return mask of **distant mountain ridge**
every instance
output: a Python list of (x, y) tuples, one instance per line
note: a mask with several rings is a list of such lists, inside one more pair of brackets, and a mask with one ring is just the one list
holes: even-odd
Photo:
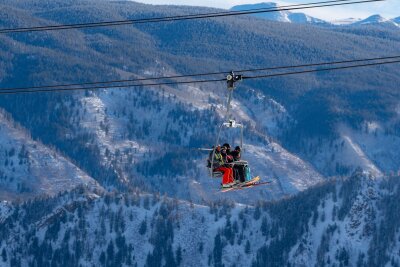
[[(400, 17), (392, 19), (387, 19), (382, 16), (378, 14), (373, 15), (364, 19), (354, 18), (344, 19), (330, 22), (307, 15), (303, 13), (293, 13), (289, 11), (278, 11), (280, 12), (275, 12), (252, 14), (251, 16), (267, 20), (274, 21), (291, 23), (298, 24), (307, 24), (328, 26), (331, 25), (371, 25), (384, 24), (394, 26), (399, 26), (400, 22)], [(275, 9), (280, 7), (277, 3), (271, 2), (261, 2), (263, 3), (252, 4), (248, 4), (238, 5), (231, 8), (232, 11), (244, 11), (252, 9), (269, 9), (267, 8)]]
[[(274, 12), (254, 14), (251, 16), (257, 17), (263, 19), (274, 21), (294, 23), (301, 24), (330, 24), (323, 20), (312, 17), (307, 15), (303, 13), (294, 13), (287, 11), (280, 11), (278, 12)], [(256, 4), (250, 4), (238, 5), (231, 8), (232, 11), (243, 11), (253, 9), (258, 9), (269, 8), (274, 9), (279, 8), (279, 4), (272, 2), (263, 2)]]
[[(395, 19), (389, 20), (391, 19), (387, 19), (378, 14), (376, 14), (367, 18), (353, 23), (353, 25), (367, 25), (386, 24), (390, 25), (399, 26), (398, 24)], [(398, 21), (400, 21), (398, 17), (397, 20)]]

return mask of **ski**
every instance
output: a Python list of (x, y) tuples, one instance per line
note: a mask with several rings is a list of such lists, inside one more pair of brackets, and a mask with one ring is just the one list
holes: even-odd
[(271, 182), (260, 182), (260, 177), (258, 176), (246, 182), (231, 186), (231, 187), (226, 188), (222, 188), (220, 192), (224, 193), (227, 192), (232, 191), (239, 190), (247, 188), (250, 188), (254, 186), (263, 185), (270, 183)]
[(260, 179), (260, 177), (258, 176), (248, 181), (234, 185), (230, 187), (226, 188), (222, 188), (222, 192), (227, 192), (238, 187), (245, 186), (247, 186), (254, 183), (258, 182)]
[(269, 181), (265, 181), (267, 182), (261, 182), (248, 185), (243, 186), (238, 188), (236, 188), (236, 190), (247, 189), (245, 188), (250, 188), (263, 185), (270, 184), (271, 182)]

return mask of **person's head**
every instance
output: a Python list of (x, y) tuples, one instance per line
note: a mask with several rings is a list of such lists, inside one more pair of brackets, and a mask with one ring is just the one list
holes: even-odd
[(237, 151), (241, 151), (241, 150), (240, 146), (236, 146), (235, 149)]
[(231, 148), (231, 146), (227, 143), (226, 142), (223, 146), (228, 150), (232, 149)]
[(221, 149), (221, 154), (226, 155), (227, 154), (227, 150), (225, 146), (222, 146)]
[(219, 152), (221, 151), (221, 146), (219, 145), (216, 147), (216, 151)]

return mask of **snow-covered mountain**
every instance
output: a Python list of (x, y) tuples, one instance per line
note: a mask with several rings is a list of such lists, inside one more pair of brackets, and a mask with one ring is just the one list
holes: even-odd
[[(260, 94), (255, 95), (249, 98), (247, 103), (238, 98), (234, 100), (232, 111), (237, 114), (236, 119), (248, 125), (247, 133), (248, 137), (244, 146), (243, 158), (251, 162), (252, 173), (272, 182), (268, 187), (255, 187), (252, 195), (244, 192), (220, 195), (209, 188), (218, 188), (220, 181), (209, 178), (208, 171), (205, 167), (207, 154), (196, 156), (183, 174), (178, 168), (168, 167), (178, 172), (173, 176), (174, 184), (159, 177), (165, 175), (163, 170), (152, 170), (153, 167), (142, 169), (146, 165), (155, 161), (161, 156), (168, 155), (175, 150), (178, 154), (186, 153), (184, 147), (190, 147), (194, 129), (209, 129), (208, 136), (213, 141), (216, 128), (208, 123), (209, 110), (216, 110), (219, 121), (225, 114), (223, 103), (225, 99), (224, 95), (218, 95), (195, 86), (177, 88), (165, 87), (161, 96), (156, 90), (143, 91), (134, 89), (129, 91), (123, 90), (93, 94), (80, 99), (87, 112), (79, 120), (82, 131), (92, 133), (99, 148), (105, 165), (112, 163), (118, 169), (121, 176), (126, 182), (132, 182), (146, 185), (154, 190), (185, 199), (191, 199), (196, 201), (218, 199), (222, 197), (238, 201), (252, 203), (261, 196), (268, 199), (278, 198), (284, 195), (297, 193), (323, 180), (323, 176), (316, 171), (313, 166), (285, 149), (275, 141), (269, 140), (269, 136), (256, 130), (267, 126), (273, 133), (277, 123), (283, 123), (287, 118), (287, 112), (282, 106)], [(143, 122), (148, 126), (148, 133), (134, 137), (130, 136), (129, 130), (142, 129)], [(190, 96), (181, 93), (183, 88), (190, 92)], [(176, 146), (172, 141), (178, 141), (180, 147)], [(257, 139), (251, 137), (251, 133), (257, 136)], [(192, 116), (195, 120), (189, 120)], [(191, 123), (185, 124), (186, 120)]]
[[(106, 190), (129, 190), (135, 187), (147, 192), (158, 192), (173, 197), (200, 202), (205, 199), (214, 200), (224, 198), (251, 204), (260, 199), (279, 199), (287, 195), (296, 194), (319, 182), (336, 175), (350, 175), (358, 166), (379, 175), (399, 168), (396, 151), (399, 135), (396, 118), (391, 125), (385, 123), (395, 115), (398, 69), (393, 65), (374, 69), (374, 76), (361, 69), (326, 75), (302, 75), (265, 80), (243, 81), (235, 92), (233, 111), (237, 120), (246, 125), (243, 158), (249, 160), (253, 173), (272, 183), (267, 186), (254, 188), (251, 195), (245, 192), (217, 194), (220, 180), (210, 178), (205, 167), (207, 154), (193, 150), (199, 147), (209, 148), (215, 142), (217, 126), (222, 122), (226, 99), (224, 83), (216, 83), (173, 86), (160, 86), (79, 92), (66, 94), (33, 94), (29, 97), (10, 96), (0, 98), (0, 104), (26, 131), (27, 141), (37, 143), (38, 166), (53, 166), (44, 160), (53, 152), (68, 166), (54, 180), (72, 179), (71, 187), (76, 186), (82, 176), (95, 179)], [(348, 51), (349, 47), (361, 58), (397, 53), (398, 33), (379, 28), (372, 33), (332, 27), (313, 27), (264, 21), (243, 15), (222, 20), (205, 20), (179, 24), (165, 24), (161, 27), (146, 26), (135, 28), (118, 27), (110, 31), (104, 28), (91, 32), (73, 30), (62, 32), (55, 31), (42, 40), (29, 35), (25, 38), (1, 37), (0, 56), (9, 63), (0, 65), (1, 87), (94, 81), (145, 78), (203, 72), (208, 69), (219, 70), (303, 64), (335, 59), (342, 60), (349, 56), (325, 48), (332, 45), (339, 51)], [(20, 9), (0, 9), (1, 16), (16, 19), (1, 21), (4, 27), (16, 27), (22, 10), (44, 23), (72, 23), (84, 13), (90, 21), (117, 20), (139, 16), (153, 16), (156, 11), (166, 16), (194, 12), (206, 13), (211, 10), (202, 8), (168, 6), (159, 11), (153, 6), (130, 2), (96, 1), (96, 13), (88, 5), (69, 0), (61, 10), (56, 8), (58, 2), (18, 1), (6, 0), (3, 5)], [(29, 167), (21, 164), (18, 178), (25, 183), (3, 183), (2, 187), (19, 194), (18, 184), (39, 185), (29, 178)], [(378, 125), (381, 129), (364, 134), (363, 123)], [(67, 186), (42, 186), (43, 190), (31, 190), (39, 194), (44, 193), (46, 188), (71, 189)], [(277, 12), (280, 16), (309, 20), (301, 15)], [(3, 170), (10, 176), (14, 170), (9, 166)], [(47, 176), (55, 172), (42, 167)], [(230, 136), (226, 135), (224, 139), (235, 145)]]
[(373, 15), (367, 18), (355, 23), (357, 25), (374, 24), (376, 24), (388, 22), (389, 21), (381, 16), (382, 15), (377, 14), (375, 15)]
[[(302, 24), (312, 24), (321, 25), (328, 24), (327, 22), (307, 15), (303, 13), (293, 13), (289, 11), (279, 11), (277, 12), (272, 12), (253, 14), (251, 16), (273, 21), (286, 22)], [(231, 8), (232, 11), (243, 11), (253, 9), (278, 9), (279, 7), (278, 3), (268, 2), (262, 2), (264, 3), (238, 5)]]
[(2, 110), (0, 110), (0, 160), (2, 167), (0, 171), (0, 190), (1, 200), (14, 200), (18, 198), (33, 197), (44, 194), (48, 195), (52, 195), (62, 191), (69, 190), (83, 184), (88, 186), (102, 188), (99, 184), (76, 166), (69, 160), (53, 149), (48, 148), (40, 142), (32, 140), (28, 132), (12, 120), (11, 116)]
[[(251, 4), (247, 4), (234, 6), (229, 10), (236, 11), (244, 11), (252, 9), (276, 9), (280, 7), (277, 3), (269, 2), (263, 2), (265, 3)], [(251, 16), (274, 21), (285, 22), (290, 22), (290, 20), (288, 17), (288, 12), (286, 11), (279, 11), (277, 12), (272, 12), (253, 14)]]
[(367, 18), (353, 23), (352, 25), (378, 25), (376, 24), (383, 25), (387, 25), (398, 26), (394, 18), (393, 20), (387, 19), (378, 14), (375, 15), (373, 15)]
[[(251, 14), (251, 16), (267, 20), (292, 23), (299, 24), (303, 24), (322, 25), (326, 26), (331, 25), (378, 25), (399, 26), (400, 22), (400, 17), (392, 19), (387, 19), (378, 14), (369, 17), (364, 19), (356, 18), (352, 18), (336, 20), (329, 22), (319, 19), (313, 17), (302, 13), (295, 13), (288, 11), (281, 11), (277, 12)], [(280, 7), (277, 3), (271, 2), (261, 2), (263, 3), (238, 5), (231, 8), (232, 11), (242, 11), (254, 9), (277, 9)]]
[(303, 158), (308, 158), (319, 172), (328, 176), (336, 174), (346, 174), (352, 167), (350, 166), (355, 166), (368, 171), (379, 177), (387, 174), (390, 170), (395, 171), (399, 169), (397, 165), (400, 160), (396, 147), (400, 144), (400, 137), (385, 134), (384, 128), (377, 123), (365, 123), (365, 128), (361, 131), (355, 130), (345, 125), (338, 125), (338, 137), (328, 142), (321, 142), (321, 140), (310, 141), (307, 145), (311, 152), (307, 155), (303, 155)]
[(399, 26), (400, 22), (400, 18), (389, 19), (385, 18), (378, 14), (376, 14), (364, 19), (358, 18), (352, 18), (336, 20), (330, 22), (334, 25), (355, 25), (355, 26), (359, 25), (363, 25), (367, 26), (370, 25)]
[(329, 23), (323, 20), (316, 18), (310, 16), (303, 13), (293, 13), (289, 12), (288, 17), (290, 21), (290, 22), (300, 24), (305, 24), (324, 25), (328, 25)]
[[(221, 179), (211, 179), (206, 168), (207, 153), (200, 152), (197, 148), (211, 148), (226, 112), (226, 85), (223, 74), (212, 76), (222, 82), (148, 86), (25, 95), (13, 94), (0, 97), (0, 267), (93, 266), (167, 266), (317, 266), (400, 266), (399, 220), (400, 182), (397, 172), (400, 168), (400, 117), (399, 64), (387, 66), (262, 79), (246, 79), (236, 85), (232, 107), (233, 118), (245, 125), (243, 159), (248, 160), (253, 174), (270, 184), (229, 192), (219, 192)], [(0, 88), (19, 87), (52, 84), (160, 77), (219, 71), (262, 68), (395, 55), (400, 45), (400, 32), (389, 27), (314, 27), (312, 18), (301, 14), (280, 12), (276, 20), (307, 24), (278, 23), (246, 16), (83, 30), (76, 29), (19, 35), (0, 35)], [(129, 1), (65, 0), (3, 0), (0, 5), (0, 27), (7, 28), (35, 25), (68, 24), (78, 21), (109, 21), (133, 18), (214, 12), (215, 9), (181, 6), (156, 7)], [(239, 143), (239, 132), (222, 133), (220, 142)], [(276, 73), (272, 69), (268, 72), (257, 71), (250, 74)], [(159, 81), (171, 82), (176, 80), (169, 78)]]
[(398, 235), (399, 222), (397, 218), (400, 198), (399, 176), (384, 181), (367, 174), (361, 172), (344, 181), (339, 180), (312, 188), (294, 197), (274, 203), (260, 202), (253, 207), (231, 202), (216, 202), (200, 205), (159, 196), (134, 193), (126, 194), (102, 194), (81, 189), (45, 200), (40, 199), (19, 205), (12, 205), (0, 217), (6, 218), (0, 230), (0, 262), (2, 266), (85, 266), (91, 264), (102, 266), (227, 266), (235, 265), (246, 266), (322, 266), (326, 264), (338, 266), (396, 266), (400, 260), (398, 249), (400, 245)]

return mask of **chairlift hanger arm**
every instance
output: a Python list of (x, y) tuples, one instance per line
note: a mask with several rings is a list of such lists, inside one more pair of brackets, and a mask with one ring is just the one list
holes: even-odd
[(227, 76), (227, 88), (229, 93), (228, 97), (227, 112), (227, 118), (228, 122), (224, 123), (223, 125), (230, 128), (241, 128), (240, 146), (243, 151), (243, 131), (244, 127), (242, 124), (238, 124), (235, 120), (230, 119), (230, 111), (232, 98), (234, 87), (235, 89), (235, 83), (243, 80), (243, 75), (239, 74), (235, 74), (232, 70)]
[(231, 104), (233, 97), (233, 91), (235, 87), (235, 83), (238, 81), (240, 81), (244, 78), (243, 77), (242, 75), (238, 75), (231, 71), (227, 76), (226, 78), (227, 82), (228, 95), (227, 106), (226, 120), (230, 120), (231, 119), (230, 116)]

